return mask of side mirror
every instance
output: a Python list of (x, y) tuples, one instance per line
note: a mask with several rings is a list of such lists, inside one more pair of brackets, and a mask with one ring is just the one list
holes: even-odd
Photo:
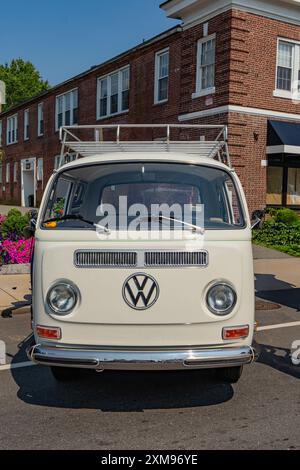
[(36, 229), (36, 225), (37, 221), (35, 218), (32, 218), (30, 221), (30, 225), (24, 228), (23, 231), (23, 232), (25, 239), (28, 239), (34, 237)]
[(29, 211), (29, 215), (31, 220), (33, 220), (37, 221), (38, 215), (38, 211), (35, 209), (33, 209)]
[(251, 229), (254, 229), (259, 227), (262, 221), (265, 214), (266, 213), (262, 210), (257, 210), (252, 213), (251, 220), (252, 222)]

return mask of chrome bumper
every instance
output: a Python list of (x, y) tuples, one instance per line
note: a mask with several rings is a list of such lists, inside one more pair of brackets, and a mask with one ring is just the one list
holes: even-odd
[(163, 350), (101, 350), (60, 347), (41, 345), (35, 345), (30, 347), (27, 351), (28, 358), (34, 362), (42, 365), (66, 367), (82, 368), (98, 370), (156, 370), (203, 369), (229, 367), (239, 366), (251, 363), (256, 360), (258, 355), (255, 349), (249, 346), (239, 347), (232, 347), (208, 349), (197, 348), (193, 349)]

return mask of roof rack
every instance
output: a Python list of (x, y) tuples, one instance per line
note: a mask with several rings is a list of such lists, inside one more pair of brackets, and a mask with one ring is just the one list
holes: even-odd
[[(231, 167), (231, 164), (228, 147), (228, 135), (227, 126), (221, 125), (142, 124), (115, 124), (113, 125), (87, 125), (65, 126), (60, 128), (60, 139), (62, 144), (61, 153), (61, 160), (62, 162), (66, 154), (75, 153), (77, 158), (116, 152), (178, 152), (197, 155), (200, 157), (206, 157), (218, 160)], [(138, 133), (144, 135), (144, 140), (139, 140), (136, 139)]]

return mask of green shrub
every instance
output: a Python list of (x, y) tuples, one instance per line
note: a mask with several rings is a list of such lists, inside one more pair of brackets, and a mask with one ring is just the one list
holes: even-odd
[(253, 232), (253, 238), (254, 242), (268, 246), (274, 245), (281, 246), (300, 246), (300, 227), (299, 223), (292, 225), (287, 225), (280, 222), (276, 222), (273, 220), (264, 223), (263, 228), (260, 230)]
[(26, 226), (28, 226), (30, 219), (30, 213), (22, 214), (19, 210), (15, 209), (11, 209), (8, 214), (6, 220), (2, 223), (1, 227), (2, 237), (4, 239), (17, 240), (23, 238), (23, 231)]
[(270, 214), (272, 217), (275, 223), (281, 223), (289, 226), (293, 225), (300, 224), (300, 220), (298, 214), (294, 211), (290, 209), (284, 208), (286, 209), (280, 209)]

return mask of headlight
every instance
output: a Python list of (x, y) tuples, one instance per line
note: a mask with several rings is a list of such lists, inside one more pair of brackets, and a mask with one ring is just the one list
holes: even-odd
[(66, 282), (59, 282), (50, 289), (47, 296), (47, 302), (50, 308), (55, 314), (60, 315), (66, 315), (70, 313), (75, 307), (77, 303), (79, 295), (78, 289), (70, 283)]
[(219, 283), (212, 286), (209, 290), (207, 294), (207, 298), (206, 299), (209, 310), (214, 314), (220, 316), (224, 316), (230, 314), (233, 310), (236, 304), (237, 298), (236, 292), (234, 290), (231, 286), (225, 283)]

